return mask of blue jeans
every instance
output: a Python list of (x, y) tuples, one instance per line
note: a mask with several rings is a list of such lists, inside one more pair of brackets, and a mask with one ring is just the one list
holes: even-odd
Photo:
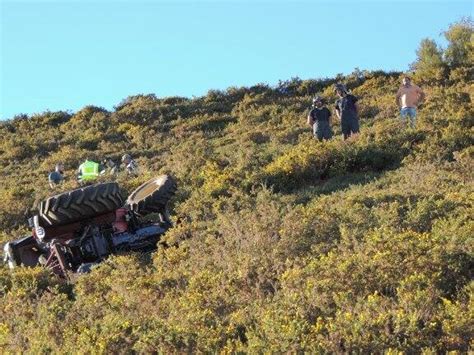
[(408, 117), (410, 127), (413, 128), (415, 128), (416, 122), (416, 108), (412, 107), (405, 107), (401, 109), (400, 114), (403, 122), (405, 122), (407, 119)]

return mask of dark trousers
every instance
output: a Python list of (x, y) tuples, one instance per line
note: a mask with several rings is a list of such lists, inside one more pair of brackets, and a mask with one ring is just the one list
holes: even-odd
[(345, 139), (349, 138), (352, 134), (359, 133), (359, 121), (358, 117), (354, 116), (350, 116), (346, 117), (343, 116), (341, 119), (341, 128), (344, 138)]
[(313, 127), (313, 131), (314, 137), (318, 139), (320, 141), (324, 140), (322, 139), (328, 140), (332, 138), (332, 131), (328, 121), (318, 121), (314, 123)]

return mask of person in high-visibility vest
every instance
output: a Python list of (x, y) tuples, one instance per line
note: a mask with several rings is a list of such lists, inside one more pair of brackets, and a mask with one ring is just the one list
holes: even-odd
[(99, 164), (95, 162), (88, 159), (87, 159), (79, 166), (78, 171), (78, 178), (79, 182), (87, 182), (95, 180), (99, 175), (100, 173), (99, 168)]

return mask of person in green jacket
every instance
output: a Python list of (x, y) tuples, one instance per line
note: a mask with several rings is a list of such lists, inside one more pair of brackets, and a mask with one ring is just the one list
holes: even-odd
[(79, 166), (78, 171), (78, 180), (80, 184), (91, 182), (97, 179), (97, 178), (100, 174), (100, 168), (99, 163), (93, 161), (88, 158)]

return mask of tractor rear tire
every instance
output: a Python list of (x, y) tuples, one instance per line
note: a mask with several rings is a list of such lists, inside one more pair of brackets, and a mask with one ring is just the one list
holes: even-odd
[(63, 225), (87, 219), (113, 211), (123, 206), (123, 198), (117, 183), (102, 183), (88, 186), (53, 196), (41, 202), (39, 209), (39, 217), (44, 227)]
[(131, 193), (128, 198), (126, 204), (128, 208), (139, 216), (143, 216), (152, 213), (164, 213), (166, 210), (166, 206), (168, 202), (174, 195), (177, 189), (177, 183), (170, 175), (162, 175), (152, 179), (143, 184)]

